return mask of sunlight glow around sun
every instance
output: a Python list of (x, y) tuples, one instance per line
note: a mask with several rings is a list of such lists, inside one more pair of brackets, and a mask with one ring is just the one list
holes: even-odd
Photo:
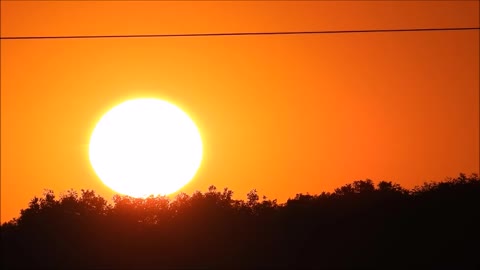
[(115, 107), (106, 113), (97, 124), (92, 134), (89, 149), (89, 157), (93, 168), (103, 183), (118, 193), (136, 197), (145, 197), (151, 195), (166, 195), (176, 192), (191, 180), (199, 168), (202, 158), (203, 149), (200, 134), (195, 124), (187, 114), (173, 104), (158, 99), (148, 98), (141, 98), (127, 101)]

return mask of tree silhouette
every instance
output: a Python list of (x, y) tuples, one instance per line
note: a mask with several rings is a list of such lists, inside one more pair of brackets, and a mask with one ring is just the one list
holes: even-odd
[(173, 199), (162, 196), (150, 196), (144, 200), (115, 194), (112, 205), (92, 190), (68, 191), (57, 198), (52, 190), (45, 190), (43, 196), (33, 198), (17, 219), (4, 223), (1, 228), (2, 242), (2, 269), (228, 269), (339, 269), (407, 268), (413, 265), (425, 268), (475, 269), (479, 267), (480, 241), (480, 179), (475, 173), (470, 176), (461, 173), (459, 177), (436, 183), (430, 182), (408, 190), (395, 183), (384, 181), (375, 184), (369, 179), (355, 181), (335, 189), (332, 193), (324, 192), (317, 195), (299, 194), (281, 204), (262, 196), (254, 189), (247, 194), (245, 201), (233, 199), (234, 192), (227, 188), (220, 190), (211, 185), (205, 193), (198, 191), (190, 195), (182, 193)]

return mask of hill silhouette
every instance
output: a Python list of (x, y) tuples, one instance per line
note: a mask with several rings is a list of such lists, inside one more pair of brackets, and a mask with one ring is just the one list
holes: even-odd
[(3, 224), (1, 228), (2, 244), (2, 269), (403, 269), (407, 268), (440, 269), (480, 269), (480, 178), (475, 174), (468, 176), (461, 174), (455, 178), (436, 183), (430, 183), (408, 190), (395, 183), (383, 181), (375, 184), (369, 179), (357, 181), (318, 195), (300, 194), (282, 204), (258, 195), (255, 189), (249, 192), (246, 200), (233, 200), (233, 192), (227, 188), (220, 190), (213, 186), (203, 193), (198, 191), (190, 195), (182, 193), (172, 200), (161, 196), (142, 199), (116, 195), (111, 205), (92, 190), (70, 191), (57, 198), (52, 190), (46, 190), (42, 197), (32, 199), (27, 208), (22, 210), (19, 218)]

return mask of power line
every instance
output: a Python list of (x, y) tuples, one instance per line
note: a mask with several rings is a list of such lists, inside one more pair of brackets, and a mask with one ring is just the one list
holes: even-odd
[(455, 28), (417, 28), (395, 29), (378, 29), (356, 30), (335, 30), (313, 31), (292, 31), (270, 32), (235, 32), (213, 33), (195, 33), (173, 34), (148, 34), (126, 35), (81, 35), (59, 36), (14, 36), (0, 37), (1, 40), (24, 40), (47, 39), (95, 39), (118, 38), (162, 38), (185, 37), (202, 37), (225, 36), (249, 36), (272, 35), (296, 35), (319, 34), (341, 34), (364, 33), (377, 33), (400, 32), (416, 32), (439, 31), (457, 31), (480, 30), (480, 27), (457, 27)]

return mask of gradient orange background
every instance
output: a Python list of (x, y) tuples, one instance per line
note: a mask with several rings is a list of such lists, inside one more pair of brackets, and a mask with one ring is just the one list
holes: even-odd
[[(163, 38), (68, 40), (1, 40), (1, 222), (17, 216), (33, 196), (41, 194), (44, 188), (51, 188), (58, 194), (71, 188), (92, 188), (107, 199), (115, 193), (99, 181), (88, 161), (89, 138), (97, 120), (112, 107), (130, 98), (153, 97), (165, 99), (178, 105), (191, 115), (201, 131), (204, 144), (204, 160), (196, 177), (182, 191), (206, 190), (211, 184), (232, 189), (239, 199), (252, 189), (282, 202), (298, 193), (319, 193), (359, 179), (390, 180), (411, 188), (426, 181), (479, 172), (479, 30), (455, 32), (380, 33), (368, 34)], [(479, 1), (422, 1), (339, 1), (191, 2), (35, 1), (2, 2), (1, 7), (1, 36), (58, 35), (164, 34), (175, 33), (333, 30), (461, 27), (479, 27)]]

